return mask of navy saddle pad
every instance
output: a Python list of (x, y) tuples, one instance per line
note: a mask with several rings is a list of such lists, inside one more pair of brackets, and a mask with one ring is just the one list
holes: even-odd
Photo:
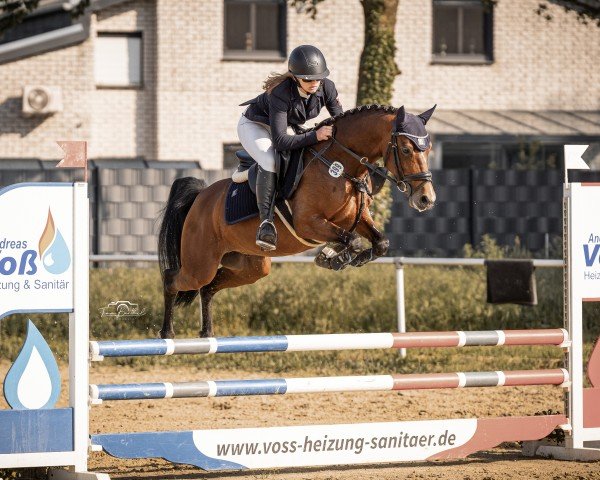
[[(234, 224), (258, 216), (258, 208), (256, 202), (256, 197), (250, 185), (254, 186), (256, 179), (256, 164), (249, 166), (249, 180), (242, 183), (238, 183), (232, 182), (229, 187), (226, 198), (225, 211), (225, 219), (227, 224)], [(283, 180), (279, 178), (278, 195), (276, 206), (280, 209), (287, 208), (283, 199), (287, 199), (294, 193), (303, 172), (302, 151), (301, 150), (292, 153), (291, 157), (287, 163)], [(246, 163), (243, 160), (242, 167)]]
[(248, 181), (241, 183), (232, 182), (229, 187), (227, 194), (225, 209), (225, 219), (228, 224), (234, 224), (258, 216), (258, 210), (256, 197), (250, 188)]

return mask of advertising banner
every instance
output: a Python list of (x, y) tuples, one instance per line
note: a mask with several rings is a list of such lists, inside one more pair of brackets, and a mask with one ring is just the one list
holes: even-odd
[(73, 305), (73, 183), (24, 183), (10, 186), (0, 190), (0, 318), (13, 313), (38, 312), (72, 312)]
[(573, 183), (571, 185), (572, 205), (578, 206), (571, 209), (571, 230), (573, 250), (571, 259), (575, 285), (577, 286), (577, 295), (585, 301), (600, 301), (600, 215), (598, 207), (600, 206), (600, 183)]

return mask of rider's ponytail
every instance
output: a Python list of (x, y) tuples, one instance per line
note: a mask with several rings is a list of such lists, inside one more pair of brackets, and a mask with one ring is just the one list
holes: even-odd
[(284, 81), (288, 78), (292, 78), (294, 77), (289, 71), (283, 74), (275, 73), (277, 72), (272, 72), (263, 83), (263, 89), (270, 93), (273, 89)]

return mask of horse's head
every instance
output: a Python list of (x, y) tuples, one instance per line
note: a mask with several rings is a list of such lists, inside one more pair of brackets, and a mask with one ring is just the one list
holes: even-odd
[(409, 205), (419, 211), (424, 211), (433, 208), (436, 198), (432, 182), (432, 177), (428, 167), (428, 157), (431, 150), (431, 141), (425, 125), (435, 110), (436, 106), (418, 115), (407, 113), (403, 106), (398, 109), (392, 128), (392, 136), (387, 153), (384, 158), (385, 166), (393, 175), (399, 188), (408, 196)]

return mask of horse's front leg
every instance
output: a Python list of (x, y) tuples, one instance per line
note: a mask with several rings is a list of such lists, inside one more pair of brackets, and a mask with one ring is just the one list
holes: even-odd
[(344, 229), (323, 217), (314, 216), (306, 221), (299, 222), (296, 231), (300, 237), (317, 239), (324, 242), (331, 243), (341, 243), (354, 253), (356, 253), (362, 250), (362, 245), (361, 236), (355, 232), (351, 232)]
[(361, 217), (356, 230), (360, 235), (366, 238), (371, 242), (375, 256), (378, 257), (385, 255), (389, 248), (389, 239), (377, 228), (369, 210), (365, 208), (362, 213)]
[(357, 253), (362, 250), (362, 237), (356, 233), (348, 231), (323, 217), (313, 217), (311, 221), (303, 223), (301, 227), (296, 229), (299, 235), (305, 238), (313, 238), (326, 241), (327, 245), (319, 254), (315, 259), (316, 265), (321, 267), (338, 271), (343, 269), (350, 264), (356, 257)]
[(356, 266), (361, 266), (373, 260), (386, 254), (389, 248), (389, 239), (376, 227), (374, 222), (368, 209), (363, 210), (360, 221), (357, 227), (357, 232), (362, 236), (368, 239), (371, 243), (372, 247), (361, 252), (357, 256), (352, 262), (351, 265)]

